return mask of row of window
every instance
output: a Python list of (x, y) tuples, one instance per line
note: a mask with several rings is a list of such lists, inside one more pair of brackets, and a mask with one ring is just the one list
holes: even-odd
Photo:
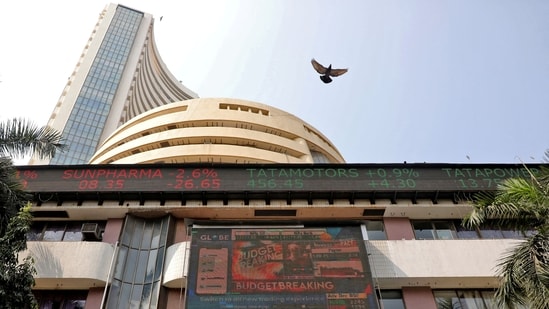
[[(495, 292), (492, 290), (434, 290), (433, 295), (438, 309), (496, 309), (498, 308), (494, 300), (494, 296)], [(383, 290), (378, 292), (378, 297), (381, 308), (386, 309), (405, 309), (405, 307), (401, 290)], [(529, 307), (523, 306), (518, 305), (515, 309), (525, 309)]]
[(27, 234), (27, 241), (33, 241), (97, 241), (101, 239), (105, 226), (105, 222), (90, 222), (68, 221), (66, 222), (33, 222), (30, 230)]
[[(478, 229), (467, 229), (462, 226), (460, 221), (456, 220), (452, 220), (446, 221), (438, 220), (436, 221), (412, 221), (412, 224), (416, 239), (512, 239), (520, 239), (524, 237), (523, 233), (510, 229), (500, 228), (494, 225), (485, 225)], [(73, 221), (67, 222), (34, 222), (27, 236), (28, 241), (70, 241), (97, 240), (101, 238), (100, 236), (93, 238), (90, 232), (82, 234), (82, 229), (84, 222)], [(387, 239), (383, 222), (382, 220), (368, 220), (364, 222), (369, 240), (385, 240)], [(104, 230), (105, 222), (96, 222), (100, 231)]]
[(86, 304), (87, 292), (89, 291), (77, 290), (73, 291), (69, 290), (65, 291), (45, 291), (37, 290), (33, 292), (37, 301), (39, 309), (84, 309)]
[[(518, 239), (525, 238), (523, 234), (510, 228), (503, 228), (493, 224), (486, 224), (478, 228), (472, 229), (468, 229), (462, 226), (460, 220), (438, 220), (434, 221), (426, 220), (420, 221), (411, 221), (416, 239), (492, 239)], [(370, 240), (387, 240), (383, 221), (379, 220), (370, 220), (365, 222), (368, 238)]]
[(495, 224), (489, 223), (485, 224), (478, 228), (473, 229), (469, 229), (462, 226), (460, 220), (449, 220), (447, 221), (412, 221), (412, 223), (416, 239), (518, 239), (525, 238), (523, 234), (510, 228), (500, 227)]
[[(475, 309), (495, 309), (499, 308), (494, 301), (494, 296), (495, 292), (490, 290), (437, 290), (433, 292), (438, 309), (456, 309), (460, 308)], [(515, 309), (525, 309), (529, 307), (516, 305)]]

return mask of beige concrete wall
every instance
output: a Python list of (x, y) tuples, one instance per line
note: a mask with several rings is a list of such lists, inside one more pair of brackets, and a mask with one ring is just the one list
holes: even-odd
[(190, 250), (190, 242), (180, 242), (168, 247), (165, 260), (165, 266), (163, 280), (163, 285), (168, 288), (179, 289), (186, 287), (186, 283), (188, 268), (187, 263)]
[(114, 245), (102, 242), (37, 242), (31, 241), (27, 243), (28, 249), (20, 254), (20, 259), (30, 255), (34, 259), (35, 267), (37, 273), (35, 277), (35, 289), (87, 289), (95, 287), (104, 287), (107, 280), (109, 270), (115, 249)]
[(365, 241), (373, 274), (382, 289), (399, 289), (403, 287), (426, 286), (436, 289), (453, 288), (492, 288), (497, 287), (496, 266), (507, 251), (519, 242), (518, 240), (502, 239), (496, 240), (479, 239), (475, 240), (405, 240)]

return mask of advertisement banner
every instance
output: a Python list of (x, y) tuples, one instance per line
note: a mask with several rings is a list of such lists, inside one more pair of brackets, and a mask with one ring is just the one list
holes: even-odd
[(340, 227), (290, 228), (192, 228), (191, 252), (187, 287), (186, 308), (278, 309), (339, 309), (378, 308), (366, 251), (359, 226)]

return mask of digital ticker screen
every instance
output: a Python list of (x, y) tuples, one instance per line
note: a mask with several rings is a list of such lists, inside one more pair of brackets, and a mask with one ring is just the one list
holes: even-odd
[(528, 178), (539, 173), (539, 165), (532, 165), (527, 168), (519, 165), (475, 165), (435, 164), (431, 165), (417, 164), (390, 164), (302, 165), (293, 164), (249, 165), (190, 165), (92, 165), (70, 166), (18, 166), (16, 175), (25, 190), (32, 192), (173, 192), (242, 191), (254, 192), (277, 191), (374, 191), (378, 192), (389, 191), (466, 191), (495, 190), (505, 179), (518, 177)]
[(187, 308), (240, 308), (244, 309), (275, 308), (331, 309), (378, 308), (372, 282), (372, 277), (360, 228), (356, 226), (341, 227), (289, 228), (194, 228), (192, 232), (191, 252), (187, 288)]

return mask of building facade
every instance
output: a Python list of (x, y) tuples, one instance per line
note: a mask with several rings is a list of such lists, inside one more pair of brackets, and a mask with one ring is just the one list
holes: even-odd
[(37, 271), (35, 291), (42, 308), (203, 308), (402, 308), (410, 309), (449, 308), (496, 308), (491, 300), (498, 283), (495, 267), (500, 259), (522, 236), (511, 230), (489, 225), (471, 231), (461, 226), (461, 219), (471, 210), (470, 200), (474, 192), (496, 190), (496, 184), (509, 177), (527, 177), (539, 167), (508, 164), (243, 164), (188, 163), (184, 164), (127, 164), (19, 167), (21, 181), (34, 197), (32, 210), (35, 220), (26, 253), (34, 257)]
[(49, 126), (62, 133), (70, 150), (50, 160), (31, 159), (30, 164), (80, 164), (87, 163), (100, 144), (119, 126), (140, 113), (164, 104), (198, 97), (197, 95), (182, 85), (169, 71), (161, 59), (154, 42), (154, 20), (151, 15), (120, 5), (110, 4), (102, 11), (76, 66), (67, 83), (56, 105), (48, 122)]
[(41, 308), (223, 308), (332, 309), (379, 308), (390, 309), (495, 308), (491, 299), (499, 281), (494, 267), (502, 255), (521, 239), (521, 235), (501, 227), (487, 225), (474, 231), (463, 228), (459, 222), (471, 210), (470, 199), (476, 192), (495, 190), (499, 182), (509, 177), (527, 177), (539, 167), (502, 164), (347, 164), (334, 145), (319, 131), (293, 115), (264, 104), (242, 100), (222, 98), (197, 99), (197, 95), (180, 84), (162, 62), (154, 45), (153, 16), (124, 6), (111, 4), (102, 12), (81, 57), (60, 98), (48, 124), (63, 133), (71, 149), (50, 161), (31, 160), (31, 165), (18, 167), (21, 182), (32, 195), (34, 220), (26, 251), (19, 256), (33, 256), (37, 272), (34, 290)]

